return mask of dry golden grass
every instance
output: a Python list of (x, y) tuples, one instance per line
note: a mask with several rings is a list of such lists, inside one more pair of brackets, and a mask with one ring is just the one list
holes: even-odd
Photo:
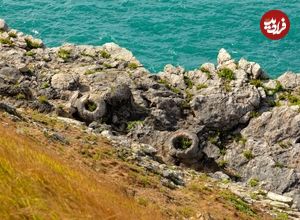
[[(84, 127), (75, 127), (58, 120), (53, 117), (30, 111), (26, 111), (26, 120), (13, 122), (7, 114), (0, 114), (0, 219), (75, 219), (134, 219), (183, 219), (196, 218), (200, 215), (209, 215), (217, 220), (232, 219), (239, 219), (244, 220), (257, 219), (268, 220), (272, 218), (257, 207), (245, 204), (237, 197), (228, 191), (218, 187), (216, 183), (205, 175), (199, 177), (195, 176), (186, 187), (174, 190), (169, 189), (161, 184), (161, 177), (146, 170), (123, 157), (119, 150), (111, 145), (109, 141), (101, 137), (86, 131)], [(67, 144), (50, 137), (53, 132), (59, 133), (68, 140)]]
[(62, 162), (54, 155), (40, 149), (43, 147), (38, 145), (30, 139), (16, 134), (13, 128), (5, 128), (0, 124), (0, 219), (48, 219), (153, 219), (160, 219), (160, 217), (156, 212), (149, 208), (143, 208), (134, 201), (123, 195), (118, 187), (107, 185), (97, 182), (93, 175), (81, 169), (77, 170), (66, 164), (69, 162)]

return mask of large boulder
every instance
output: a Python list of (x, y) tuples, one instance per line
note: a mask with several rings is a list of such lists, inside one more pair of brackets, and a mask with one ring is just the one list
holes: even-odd
[(155, 116), (154, 124), (154, 128), (158, 130), (173, 130), (177, 128), (177, 124), (180, 119), (182, 115), (182, 111), (180, 106), (183, 99), (177, 98), (157, 97), (151, 100), (153, 105), (154, 103), (155, 107), (151, 109), (151, 113), (154, 118)]
[(220, 50), (218, 54), (217, 61), (219, 65), (221, 65), (225, 63), (226, 62), (230, 61), (231, 59), (231, 55), (223, 48), (221, 49)]
[(295, 143), (296, 139), (300, 137), (300, 115), (298, 111), (299, 107), (297, 106), (284, 106), (282, 107), (277, 107), (272, 109), (272, 111), (267, 112), (263, 113), (260, 117), (253, 119), (247, 127), (242, 132), (245, 137), (250, 137), (259, 140), (259, 139), (267, 141), (269, 144), (273, 145), (284, 140), (289, 139), (291, 143)]
[(1, 82), (4, 83), (15, 84), (19, 81), (22, 76), (22, 75), (18, 69), (11, 67), (5, 67), (1, 69), (0, 70), (0, 84)]
[(223, 92), (220, 88), (214, 87), (203, 90), (202, 92), (194, 97), (191, 103), (191, 107), (193, 112), (195, 116), (194, 121), (199, 124), (205, 125), (210, 128), (217, 129), (230, 129), (239, 124), (247, 122), (250, 118), (250, 112), (254, 111), (258, 107), (260, 103), (260, 95), (256, 87), (250, 86), (246, 86), (244, 87), (239, 87), (235, 88), (233, 92)]
[(72, 74), (66, 74), (60, 73), (54, 75), (51, 80), (51, 85), (54, 89), (63, 90), (73, 90), (77, 88), (78, 86), (78, 82), (79, 78), (78, 75)]
[(184, 79), (184, 74), (185, 70), (181, 67), (180, 66), (176, 67), (172, 65), (169, 64), (165, 66), (164, 71), (165, 72), (161, 72), (157, 75), (161, 77), (162, 82), (168, 83), (169, 84), (175, 88), (184, 89), (186, 88), (186, 85)]
[(242, 57), (239, 61), (238, 65), (240, 69), (242, 69), (253, 79), (259, 79), (262, 75), (263, 77), (263, 71), (261, 67), (258, 63), (252, 62), (250, 62), (243, 58)]
[(105, 97), (105, 101), (110, 105), (114, 107), (119, 107), (122, 105), (131, 105), (133, 101), (132, 94), (130, 89), (128, 85), (124, 84), (120, 84), (122, 85), (118, 85), (112, 86), (110, 92), (107, 93)]
[(300, 75), (298, 74), (296, 74), (291, 72), (287, 72), (285, 73), (278, 78), (278, 80), (285, 89), (293, 89), (299, 86), (300, 86)]
[(299, 106), (285, 106), (281, 107), (276, 107), (270, 111), (264, 113), (260, 116), (251, 120), (248, 126), (242, 130), (241, 134), (242, 134), (245, 144), (232, 143), (228, 148), (224, 160), (228, 161), (228, 166), (236, 170), (246, 180), (255, 178), (267, 189), (281, 193), (285, 193), (294, 190), (299, 190), (300, 172), (300, 166), (299, 162), (300, 154), (300, 121)]
[(114, 43), (107, 43), (103, 45), (103, 50), (107, 51), (110, 56), (114, 59), (123, 60), (128, 62), (132, 62), (138, 65), (139, 66), (141, 65), (139, 61), (133, 56), (132, 52), (128, 51), (127, 49), (123, 48), (118, 45)]

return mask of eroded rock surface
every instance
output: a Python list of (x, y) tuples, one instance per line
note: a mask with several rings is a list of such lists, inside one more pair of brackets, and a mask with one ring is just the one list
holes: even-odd
[[(198, 69), (188, 71), (181, 67), (167, 65), (161, 73), (150, 74), (134, 56), (131, 52), (111, 42), (99, 47), (88, 46), (64, 45), (58, 48), (47, 48), (41, 41), (14, 30), (9, 29), (4, 21), (0, 19), (0, 97), (2, 101), (18, 108), (31, 108), (42, 112), (54, 114), (87, 125), (94, 132), (115, 136), (137, 142), (142, 146), (148, 146), (146, 155), (155, 155), (156, 162), (139, 162), (152, 169), (162, 164), (171, 162), (183, 167), (188, 166), (198, 170), (227, 173), (222, 175), (247, 184), (251, 182), (265, 189), (286, 195), (295, 201), (299, 201), (300, 155), (300, 116), (299, 112), (300, 100), (300, 75), (288, 72), (277, 79), (268, 79), (259, 64), (242, 59), (236, 62), (225, 49), (221, 49), (217, 57), (217, 64), (205, 63)], [(172, 179), (180, 185), (184, 185), (181, 176), (175, 172), (161, 170), (162, 175)], [(294, 203), (299, 209), (300, 204)]]

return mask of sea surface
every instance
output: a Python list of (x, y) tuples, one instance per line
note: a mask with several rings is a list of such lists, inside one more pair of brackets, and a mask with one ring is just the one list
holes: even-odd
[[(6, 20), (9, 26), (42, 39), (48, 47), (58, 46), (66, 42), (80, 44), (101, 45), (107, 42), (114, 42), (132, 51), (137, 58), (152, 72), (158, 72), (167, 64), (181, 65), (188, 69), (193, 69), (205, 62), (211, 62), (215, 63), (218, 51), (222, 47), (226, 49), (237, 59), (241, 57), (260, 63), (269, 75), (275, 77), (288, 70), (300, 73), (300, 0), (260, 1), (256, 0), (244, 0), (240, 1), (226, 0), (50, 0), (0, 0), (0, 17)], [(278, 41), (272, 41), (261, 35), (259, 23), (263, 14), (272, 9), (281, 9), (289, 16), (291, 23), (291, 28), (287, 37)]]

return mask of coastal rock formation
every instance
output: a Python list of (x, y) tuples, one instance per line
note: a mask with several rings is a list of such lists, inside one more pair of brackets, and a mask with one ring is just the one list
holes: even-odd
[[(247, 184), (252, 181), (253, 185), (291, 197), (299, 210), (300, 170), (300, 74), (286, 73), (276, 80), (268, 79), (259, 64), (245, 60), (235, 61), (225, 49), (221, 49), (217, 57), (217, 65), (210, 63), (203, 64), (199, 69), (188, 71), (181, 67), (167, 65), (161, 73), (150, 74), (134, 56), (131, 52), (113, 43), (109, 43), (99, 47), (67, 45), (57, 48), (48, 48), (39, 40), (8, 28), (4, 21), (0, 19), (0, 97), (2, 101), (18, 108), (28, 108), (64, 117), (84, 123), (91, 131), (134, 141), (143, 146), (147, 146), (148, 151), (141, 154), (154, 157), (155, 161), (150, 167), (160, 167), (153, 164), (173, 163), (179, 166), (192, 168), (209, 172), (220, 172), (229, 178)], [(181, 175), (169, 170), (159, 172), (180, 185), (184, 185)], [(146, 162), (138, 162), (146, 166)]]
[(235, 169), (242, 178), (246, 180), (257, 180), (257, 183), (266, 189), (289, 195), (293, 194), (296, 200), (300, 192), (300, 177), (299, 172), (300, 146), (299, 142), (300, 132), (300, 121), (299, 106), (294, 105), (292, 106), (277, 106), (268, 111), (263, 112), (260, 116), (253, 118), (247, 126), (241, 130), (241, 135), (238, 140), (226, 146), (226, 152), (222, 160), (227, 162), (229, 167)]

